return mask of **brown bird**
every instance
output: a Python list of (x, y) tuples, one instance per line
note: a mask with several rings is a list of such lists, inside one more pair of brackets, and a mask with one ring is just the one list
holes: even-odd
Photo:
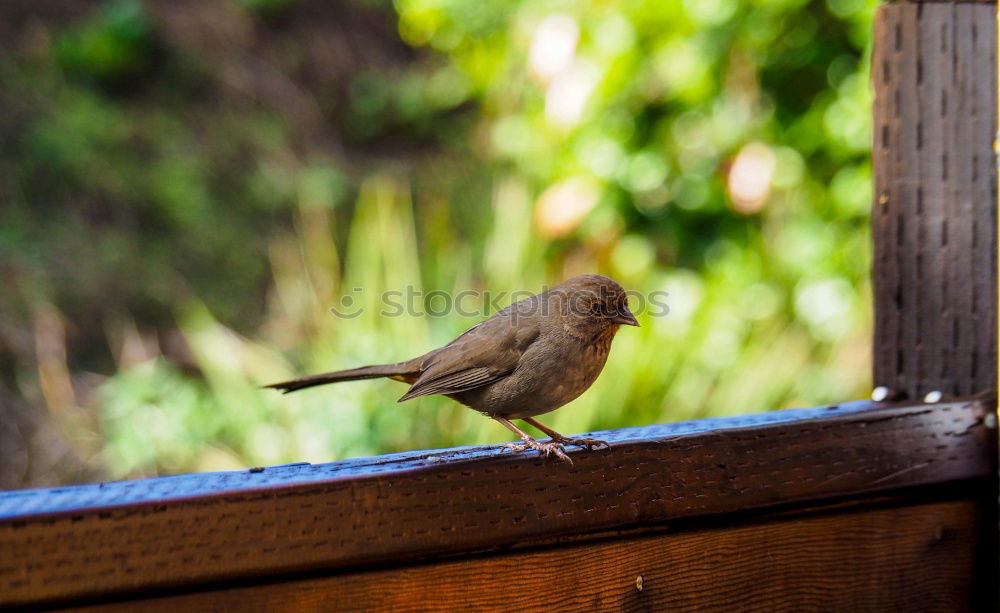
[[(625, 290), (616, 282), (606, 276), (587, 274), (574, 277), (544, 292), (512, 304), (467, 331), (445, 346), (413, 359), (394, 364), (368, 366), (309, 376), (266, 386), (288, 392), (334, 382), (386, 377), (412, 385), (399, 401), (435, 394), (445, 395), (494, 419), (516, 434), (524, 442), (507, 446), (514, 451), (535, 450), (571, 462), (563, 445), (573, 445), (594, 449), (608, 444), (595, 439), (565, 437), (532, 418), (552, 411), (571, 401), (588, 389), (603, 369), (614, 336), (621, 325), (640, 325), (628, 308)], [(539, 442), (513, 424), (511, 419), (521, 419), (549, 435), (550, 442)]]

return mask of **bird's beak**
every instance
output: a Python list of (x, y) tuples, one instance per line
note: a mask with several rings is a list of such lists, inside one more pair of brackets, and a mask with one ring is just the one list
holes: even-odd
[(639, 327), (639, 324), (634, 315), (626, 308), (614, 317), (612, 321), (617, 324), (633, 326)]

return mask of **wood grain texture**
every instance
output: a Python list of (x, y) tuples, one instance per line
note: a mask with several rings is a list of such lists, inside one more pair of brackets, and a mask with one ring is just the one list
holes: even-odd
[(986, 477), (994, 471), (993, 434), (982, 423), (988, 407), (978, 400), (930, 405), (894, 406), (865, 403), (675, 424), (600, 434), (612, 443), (610, 451), (572, 454), (574, 466), (529, 455), (510, 456), (493, 448), (407, 454), (317, 466), (286, 467), (257, 473), (218, 473), (95, 486), (0, 494), (0, 507), (8, 517), (0, 522), (0, 604), (23, 604), (233, 580), (419, 558), (522, 543), (563, 535), (576, 535), (769, 506)]
[(948, 397), (974, 394), (997, 387), (996, 343), (997, 176), (993, 152), (997, 105), (995, 4), (940, 3), (904, 4), (881, 6), (877, 13), (872, 75), (875, 93), (873, 156), (875, 195), (872, 218), (874, 246), (873, 277), (875, 296), (874, 381), (916, 399), (935, 389)]
[(982, 522), (981, 506), (972, 501), (951, 501), (885, 508), (852, 510), (692, 531), (612, 538), (599, 541), (411, 566), (208, 591), (104, 605), (80, 611), (237, 611), (390, 611), (409, 613), (429, 611), (796, 611), (976, 611), (977, 528)]
[(983, 4), (997, 6), (997, 0), (887, 0), (886, 4)]

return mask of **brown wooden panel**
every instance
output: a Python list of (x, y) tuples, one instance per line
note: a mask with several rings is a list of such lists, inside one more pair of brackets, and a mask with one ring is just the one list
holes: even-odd
[(980, 506), (971, 501), (953, 501), (877, 509), (853, 510), (710, 529), (606, 539), (599, 541), (405, 567), (216, 590), (98, 606), (100, 610), (186, 611), (193, 610), (271, 611), (276, 610), (317, 611), (588, 611), (968, 611), (976, 609), (977, 528), (982, 522)]
[[(982, 418), (991, 408), (978, 401), (897, 406), (864, 403), (694, 422), (607, 433), (610, 451), (573, 453), (573, 466), (528, 455), (511, 456), (493, 448), (453, 450), (239, 474), (244, 489), (177, 498), (166, 492), (190, 482), (225, 482), (231, 474), (199, 475), (37, 492), (0, 494), (0, 510), (5, 499), (40, 510), (52, 501), (87, 499), (91, 507), (16, 516), (0, 521), (0, 604), (27, 603), (343, 567), (524, 543), (546, 537), (589, 533), (790, 503), (985, 477), (995, 470), (992, 435)], [(132, 490), (157, 492), (145, 502), (111, 507), (98, 507), (101, 495), (120, 502)], [(257, 478), (272, 479), (270, 487), (251, 487)], [(286, 474), (287, 486), (268, 476), (271, 472)], [(304, 473), (315, 481), (294, 483)], [(202, 491), (190, 484), (182, 491)]]
[(872, 73), (875, 93), (873, 156), (875, 191), (872, 220), (874, 244), (873, 281), (875, 291), (874, 382), (918, 399), (934, 389), (948, 397), (973, 394), (996, 388), (996, 322), (997, 178), (992, 146), (997, 124), (995, 5), (958, 3), (906, 3), (878, 8)]
[(926, 5), (933, 4), (984, 4), (996, 6), (997, 4), (997, 0), (888, 0), (888, 4), (922, 4)]

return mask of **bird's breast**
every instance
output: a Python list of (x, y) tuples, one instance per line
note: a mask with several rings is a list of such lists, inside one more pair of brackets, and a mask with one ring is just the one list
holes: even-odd
[(602, 330), (596, 334), (592, 341), (587, 347), (588, 350), (597, 353), (603, 353), (606, 357), (610, 350), (611, 344), (620, 326), (618, 325), (612, 325)]
[(527, 352), (516, 369), (509, 376), (485, 389), (467, 404), (485, 413), (510, 418), (520, 418), (538, 415), (554, 410), (573, 400), (587, 390), (600, 374), (607, 360), (614, 331), (609, 329), (583, 342), (576, 338), (563, 337), (551, 340), (538, 350)]

